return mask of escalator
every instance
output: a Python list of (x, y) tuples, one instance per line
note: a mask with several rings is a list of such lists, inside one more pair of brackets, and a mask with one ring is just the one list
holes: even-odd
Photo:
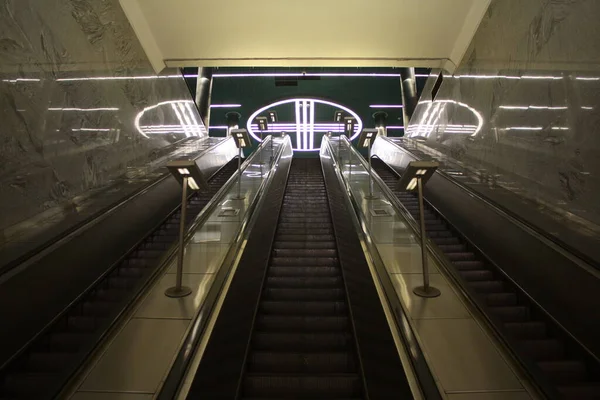
[[(88, 290), (84, 293), (50, 325), (33, 339), (26, 347), (1, 368), (0, 375), (0, 399), (51, 399), (55, 397), (119, 316), (161, 264), (165, 254), (177, 242), (181, 212), (179, 208), (170, 215), (152, 232), (144, 238)], [(209, 190), (195, 193), (189, 198), (186, 219), (187, 225), (196, 217), (216, 193), (236, 171), (237, 159), (233, 159), (214, 174), (208, 182)]]
[[(367, 399), (400, 399), (413, 398), (366, 261), (343, 201), (332, 201), (333, 190), (326, 184), (319, 159), (293, 159), (286, 185), (273, 191), (276, 205), (263, 210), (259, 218), (263, 225), (254, 227), (239, 266), (228, 291), (186, 399)], [(340, 197), (345, 195), (342, 189), (337, 188)], [(273, 216), (273, 209), (281, 211)]]
[(350, 324), (342, 274), (338, 262), (336, 245), (325, 187), (318, 160), (306, 160), (298, 159), (292, 165), (266, 278), (255, 321), (255, 330), (251, 339), (246, 370), (243, 380), (242, 398), (304, 397), (323, 398), (362, 398), (362, 385), (358, 371), (357, 356)]
[[(561, 329), (526, 296), (516, 284), (497, 269), (497, 267), (472, 245), (430, 204), (425, 200), (424, 218), (428, 237), (451, 264), (469, 292), (478, 300), (494, 325), (509, 342), (530, 371), (541, 378), (552, 390), (548, 397), (578, 400), (591, 399), (600, 399), (600, 374), (598, 362), (580, 347), (578, 343), (563, 333)], [(372, 164), (374, 170), (415, 219), (419, 221), (419, 211), (418, 198), (414, 193), (400, 191), (397, 187), (398, 175), (381, 160), (374, 158)]]

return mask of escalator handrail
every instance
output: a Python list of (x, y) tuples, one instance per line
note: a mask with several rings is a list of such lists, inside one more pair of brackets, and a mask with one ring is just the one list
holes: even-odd
[[(437, 169), (436, 173), (458, 187), (469, 195), (481, 201), (497, 213), (546, 244), (573, 262), (578, 266), (596, 278), (600, 280), (600, 264), (587, 255), (556, 237), (551, 235), (512, 211), (501, 205), (487, 196), (476, 191), (472, 188), (456, 180), (444, 171)], [(394, 146), (400, 150), (419, 160), (419, 157), (411, 151), (401, 146), (390, 138), (381, 136), (381, 139)]]
[[(429, 253), (433, 255), (437, 263), (442, 266), (451, 278), (456, 287), (462, 292), (463, 296), (478, 312), (492, 330), (501, 330), (498, 323), (486, 313), (482, 303), (473, 296), (473, 292), (467, 288), (451, 263), (435, 243), (428, 239), (426, 240)], [(526, 296), (531, 303), (560, 329), (562, 333), (578, 344), (591, 358), (599, 362), (596, 356), (574, 336), (527, 292), (488, 256), (457, 229), (453, 227), (457, 232), (469, 245), (483, 256), (489, 263)], [(522, 358), (516, 350), (516, 346), (502, 334), (495, 334), (495, 337), (523, 367), (534, 379), (539, 390), (556, 398), (556, 390), (545, 377), (539, 373), (537, 368), (530, 362)], [(395, 210), (400, 212), (407, 222), (417, 239), (421, 237), (419, 224), (402, 203), (377, 174), (373, 174), (373, 179), (390, 202)], [(351, 148), (364, 167), (368, 169), (368, 164), (356, 149), (352, 145), (344, 135), (345, 144)], [(444, 219), (448, 221), (440, 211), (425, 199), (423, 200)], [(397, 176), (396, 171), (388, 166)]]
[[(280, 164), (286, 144), (291, 147), (291, 136), (285, 136), (284, 141), (280, 147), (277, 155), (273, 160), (268, 178), (262, 182), (252, 203), (250, 204), (231, 247), (216, 273), (211, 286), (202, 304), (193, 318), (167, 375), (158, 391), (157, 400), (173, 400), (180, 390), (182, 381), (187, 374), (191, 362), (195, 356), (197, 346), (204, 336), (226, 282), (236, 261), (244, 250), (244, 246), (254, 221), (255, 211), (264, 201), (264, 192), (270, 185)], [(253, 154), (258, 154), (258, 151), (269, 141), (265, 138)]]
[[(65, 230), (56, 236), (46, 241), (4, 265), (0, 266), (0, 278), (14, 270), (14, 269), (41, 258), (62, 244), (71, 237), (78, 235), (92, 226), (103, 220), (128, 204), (168, 178), (171, 175), (165, 171), (164, 173), (145, 186), (130, 193), (116, 203), (103, 208), (99, 210), (73, 226)], [(221, 146), (227, 142), (227, 140), (223, 140), (213, 146), (207, 148), (198, 153), (197, 157), (201, 157), (208, 152)], [(183, 139), (172, 144), (171, 146), (184, 142), (187, 139)]]
[[(411, 349), (407, 353), (411, 363), (413, 372), (416, 376), (421, 391), (425, 398), (430, 400), (442, 398), (438, 386), (422, 350), (421, 346), (416, 338), (416, 333), (407, 316), (404, 308), (394, 290), (393, 285), (382, 260), (378, 253), (373, 251), (369, 251), (369, 257), (373, 263), (384, 294), (390, 306), (390, 310), (395, 318), (395, 326), (404, 344), (406, 349)], [(352, 209), (356, 212), (350, 214), (355, 221), (356, 226), (360, 226), (360, 220), (357, 214), (357, 209), (356, 200), (349, 185), (343, 177), (343, 174), (334, 155), (335, 153), (331, 143), (331, 139), (324, 137), (323, 139), (331, 155), (338, 179), (345, 188)], [(357, 233), (361, 236), (366, 237), (367, 243), (372, 243), (369, 236), (367, 235), (358, 228)], [(348, 140), (345, 136), (341, 136), (353, 151), (355, 154), (360, 155), (357, 150), (353, 148)]]
[[(109, 276), (144, 240), (170, 218), (170, 216), (181, 207), (180, 203), (174, 210), (156, 224), (131, 247), (115, 262), (97, 278), (34, 336), (29, 340), (14, 354), (0, 366), (0, 373), (10, 366), (12, 362), (26, 352), (27, 352), (31, 345), (44, 335), (59, 321), (66, 315), (81, 301)], [(209, 209), (212, 211), (216, 204), (215, 198), (220, 197), (225, 193), (226, 189), (230, 188), (237, 180), (238, 175), (236, 171), (206, 205), (187, 229), (186, 227), (185, 244), (193, 234), (194, 230), (210, 216)], [(178, 242), (172, 244), (170, 248), (164, 251), (156, 271), (162, 270), (164, 266), (175, 254), (179, 246)], [(258, 153), (262, 146), (258, 146), (256, 151), (242, 164), (242, 172)], [(121, 312), (113, 321), (117, 321), (123, 313)], [(261, 145), (269, 142), (266, 138)], [(220, 171), (216, 171), (211, 177), (217, 174)], [(124, 309), (130, 308), (128, 304)], [(165, 177), (171, 176), (168, 173)], [(216, 148), (212, 147), (208, 150)]]

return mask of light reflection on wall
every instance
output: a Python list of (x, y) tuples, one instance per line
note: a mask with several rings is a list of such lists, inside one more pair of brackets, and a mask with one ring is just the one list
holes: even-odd
[[(422, 102), (418, 105), (426, 105), (426, 109), (419, 121), (409, 126), (406, 132), (406, 137), (419, 138), (428, 138), (435, 130), (438, 135), (449, 134), (463, 134), (473, 137), (478, 135), (482, 130), (484, 123), (484, 119), (480, 112), (474, 108), (464, 103), (451, 100), (437, 100), (433, 101), (427, 100)], [(469, 114), (464, 116), (464, 124), (439, 124), (440, 118), (444, 112), (448, 112), (447, 107), (457, 106), (463, 110), (468, 110)]]
[[(153, 135), (165, 135), (173, 133), (185, 134), (188, 137), (203, 137), (208, 135), (205, 126), (199, 120), (193, 101), (189, 100), (172, 100), (158, 103), (154, 105), (145, 108), (137, 114), (134, 124), (139, 133), (147, 138)], [(165, 119), (165, 123), (157, 124), (152, 123), (159, 115)], [(148, 122), (144, 125), (142, 121)]]

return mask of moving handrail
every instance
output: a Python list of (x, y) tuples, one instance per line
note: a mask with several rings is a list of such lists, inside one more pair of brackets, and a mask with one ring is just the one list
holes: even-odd
[[(194, 317), (173, 363), (157, 395), (156, 400), (171, 400), (175, 398), (181, 388), (182, 382), (187, 373), (191, 362), (195, 355), (196, 349), (200, 341), (205, 335), (215, 307), (229, 277), (237, 262), (239, 254), (244, 250), (247, 239), (255, 220), (255, 210), (259, 209), (265, 200), (264, 192), (270, 185), (283, 157), (291, 157), (292, 146), (290, 136), (284, 136), (278, 154), (273, 160), (268, 178), (262, 182), (252, 203), (250, 204), (231, 247), (216, 274), (211, 287), (202, 305)], [(252, 156), (256, 156), (262, 148), (272, 140), (272, 136), (267, 136)], [(219, 203), (226, 190), (214, 197), (212, 207)], [(200, 226), (203, 222), (198, 217), (196, 227)], [(190, 232), (186, 239), (186, 243), (194, 232)], [(286, 150), (291, 154), (286, 156)], [(247, 163), (252, 161), (248, 159)], [(209, 211), (206, 216), (210, 215)]]
[[(600, 264), (587, 255), (556, 237), (544, 231), (537, 226), (529, 222), (514, 212), (499, 204), (490, 198), (457, 180), (439, 168), (436, 173), (473, 197), (484, 203), (488, 207), (504, 217), (509, 221), (523, 229), (569, 259), (595, 277), (600, 279)], [(401, 146), (395, 141), (387, 137), (380, 136), (377, 140), (382, 140), (397, 148), (400, 151), (408, 154), (416, 160), (421, 159), (409, 149)]]
[[(0, 277), (22, 266), (38, 259), (55, 249), (71, 237), (75, 236), (108, 217), (134, 200), (146, 193), (154, 187), (158, 185), (168, 178), (170, 174), (165, 172), (148, 184), (131, 192), (115, 204), (100, 209), (73, 226), (64, 230), (63, 232), (44, 242), (5, 264), (0, 266)], [(196, 157), (200, 158), (207, 153), (225, 145), (228, 141), (233, 139), (229, 138), (222, 141), (199, 152)], [(184, 139), (171, 145), (182, 143), (186, 140)]]
[[(441, 399), (440, 390), (433, 375), (407, 316), (403, 306), (397, 296), (392, 282), (383, 262), (369, 236), (359, 228), (356, 231), (366, 244), (365, 255), (370, 259), (395, 319), (395, 328), (399, 332), (405, 349), (410, 349), (407, 353), (423, 396), (427, 399)], [(336, 157), (337, 153), (334, 149), (330, 138), (324, 136), (322, 146), (326, 150), (333, 161), (337, 178), (346, 190), (349, 204), (354, 213), (350, 213), (355, 227), (361, 226), (357, 201), (350, 188), (349, 184), (344, 178)], [(368, 166), (360, 154), (351, 144), (344, 135), (338, 141), (338, 147), (342, 141), (364, 166), (368, 171)], [(402, 207), (394, 206), (401, 216), (410, 216), (409, 212)], [(379, 177), (374, 176), (376, 182), (381, 188), (382, 184), (387, 189)], [(384, 194), (392, 200), (396, 197), (390, 192)]]
[[(81, 303), (121, 264), (123, 260), (145, 240), (145, 235), (137, 242), (72, 301), (57, 315), (0, 367), (0, 373), (7, 368), (16, 360), (27, 352), (30, 348), (34, 344), (54, 327), (56, 323), (73, 311)], [(137, 301), (140, 293), (144, 292), (145, 288), (166, 268), (177, 253), (178, 243), (176, 242), (163, 252), (159, 259), (158, 266), (145, 280), (139, 289), (139, 293), (128, 301), (118, 314), (111, 319), (108, 328), (104, 330), (97, 340), (96, 345), (102, 342), (111, 329), (121, 318)], [(206, 221), (219, 203), (218, 201), (237, 181), (239, 175), (236, 171), (216, 193), (201, 211), (190, 225), (186, 227), (185, 244), (189, 241), (193, 235), (194, 231)], [(268, 137), (260, 144), (256, 150), (242, 165), (242, 173), (257, 157), (265, 146), (270, 143), (272, 137)], [(82, 354), (80, 359), (84, 359), (92, 353), (96, 346)], [(152, 232), (164, 222), (162, 221), (151, 229), (148, 234)], [(72, 377), (71, 374), (66, 381)]]

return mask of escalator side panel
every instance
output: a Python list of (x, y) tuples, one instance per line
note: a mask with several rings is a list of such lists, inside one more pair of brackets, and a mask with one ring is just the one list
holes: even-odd
[(265, 202), (261, 208), (241, 258), (209, 340), (188, 395), (189, 399), (236, 399), (240, 377), (244, 368), (248, 341), (251, 336), (256, 309), (266, 269), (270, 259), (270, 253), (286, 186), (291, 159), (282, 159), (272, 183), (264, 194)]
[[(458, 231), (472, 242), (490, 259), (528, 293), (569, 331), (600, 359), (600, 318), (592, 318), (600, 308), (600, 296), (589, 295), (600, 292), (600, 280), (581, 267), (577, 263), (494, 210), (479, 199), (474, 197), (446, 177), (436, 172), (429, 180), (424, 190), (425, 198), (447, 218)], [(404, 164), (417, 158), (410, 154), (394, 147), (393, 153), (380, 152), (385, 161)], [(388, 165), (401, 175), (402, 165)]]
[(338, 182), (330, 160), (323, 159), (323, 169), (338, 249), (339, 262), (343, 272), (349, 304), (354, 324), (355, 337), (359, 351), (366, 388), (370, 399), (408, 399), (413, 397), (383, 309), (355, 228), (349, 214), (354, 211), (348, 209), (345, 193)]

